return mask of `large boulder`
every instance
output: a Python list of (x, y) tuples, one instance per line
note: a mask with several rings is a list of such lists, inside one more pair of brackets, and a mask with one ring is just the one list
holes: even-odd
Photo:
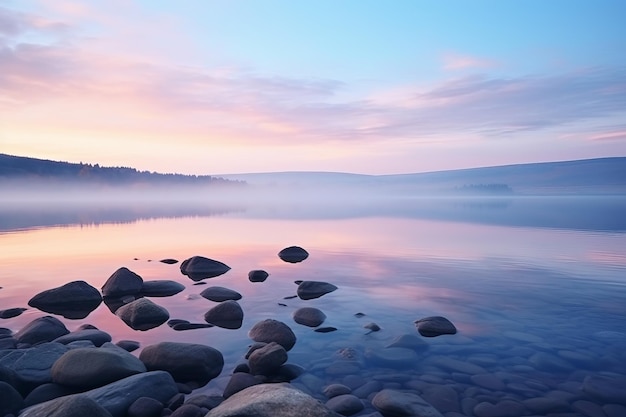
[(127, 295), (133, 295), (138, 294), (142, 291), (143, 285), (143, 279), (137, 274), (125, 267), (121, 267), (110, 276), (102, 287), (102, 293), (104, 297), (121, 297)]
[(337, 290), (337, 287), (334, 285), (326, 282), (314, 281), (303, 281), (298, 285), (297, 292), (298, 297), (304, 300), (308, 300), (318, 298), (326, 294)]
[(166, 322), (169, 318), (169, 314), (166, 309), (145, 298), (141, 298), (117, 308), (115, 314), (119, 317), (130, 327), (135, 330), (148, 330), (159, 326)]
[(229, 300), (240, 300), (242, 297), (242, 295), (236, 291), (224, 287), (218, 286), (214, 286), (204, 289), (200, 294), (202, 297), (215, 302), (221, 302)]
[(437, 316), (433, 316), (416, 320), (415, 324), (419, 333), (423, 336), (428, 337), (435, 337), (440, 335), (451, 334), (456, 334), (457, 330), (455, 326), (447, 319), (445, 317)]
[(224, 361), (222, 354), (217, 350), (207, 345), (170, 342), (163, 342), (145, 347), (139, 356), (139, 358), (145, 365), (148, 370), (163, 370), (169, 372), (177, 382), (186, 383), (192, 382), (200, 386), (207, 384), (210, 380), (218, 376), (223, 369)]
[(316, 327), (322, 324), (326, 318), (326, 315), (320, 310), (316, 308), (310, 307), (303, 307), (296, 310), (293, 314), (293, 318), (296, 323), (304, 325), (310, 327)]
[(102, 301), (101, 293), (95, 288), (84, 281), (73, 281), (59, 287), (44, 291), (37, 294), (29, 300), (28, 305), (42, 311), (54, 314), (58, 314), (71, 319), (79, 319), (84, 318), (99, 306)]
[(255, 324), (249, 331), (248, 336), (253, 340), (257, 342), (264, 342), (266, 343), (275, 342), (281, 345), (287, 352), (296, 344), (296, 337), (292, 330), (285, 323), (272, 319), (265, 319)]
[(87, 416), (92, 417), (111, 417), (111, 413), (92, 399), (84, 395), (77, 394), (72, 396), (61, 397), (43, 404), (35, 409), (28, 409), (20, 416), (33, 417), (83, 417)]
[(206, 322), (222, 328), (233, 329), (237, 329), (242, 326), (244, 314), (243, 310), (237, 302), (233, 300), (227, 300), (215, 306), (205, 313), (204, 318)]
[(374, 396), (371, 404), (385, 416), (410, 416), (433, 417), (443, 417), (441, 413), (417, 394), (410, 392), (405, 392), (389, 389), (384, 389)]
[(17, 332), (13, 337), (19, 343), (34, 345), (40, 343), (49, 342), (59, 337), (69, 333), (69, 331), (61, 321), (54, 317), (50, 316), (45, 316), (33, 320)]
[(206, 417), (236, 417), (240, 416), (253, 417), (339, 417), (340, 415), (330, 410), (317, 400), (301, 391), (292, 387), (288, 384), (282, 383), (280, 384), (262, 384), (249, 387), (232, 395), (214, 409), (210, 410)]
[(14, 371), (20, 383), (25, 385), (28, 390), (45, 383), (51, 382), (51, 368), (56, 361), (64, 354), (68, 351), (68, 347), (58, 343), (43, 343), (34, 347), (25, 349), (0, 350), (0, 367), (6, 367)]
[(200, 256), (194, 256), (181, 263), (180, 268), (182, 274), (187, 276), (194, 281), (201, 281), (201, 280), (218, 276), (228, 272), (231, 268), (222, 262)]
[(144, 281), (141, 292), (142, 295), (148, 297), (166, 297), (174, 295), (184, 290), (185, 286), (175, 281), (171, 280), (151, 280), (149, 281)]
[(298, 246), (291, 246), (281, 250), (278, 254), (279, 258), (284, 261), (290, 263), (296, 263), (301, 262), (309, 256), (308, 252), (304, 249)]
[(146, 367), (139, 359), (128, 352), (109, 343), (107, 347), (97, 348), (79, 348), (70, 350), (58, 359), (53, 366), (51, 372), (53, 382), (67, 386), (88, 389), (99, 387), (138, 373), (146, 372)]

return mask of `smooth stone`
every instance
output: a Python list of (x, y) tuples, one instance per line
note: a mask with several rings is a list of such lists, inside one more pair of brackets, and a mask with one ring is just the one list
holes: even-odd
[(272, 319), (265, 319), (255, 324), (248, 333), (249, 337), (256, 342), (264, 342), (266, 343), (275, 342), (284, 347), (287, 352), (296, 344), (296, 336), (288, 325), (280, 321)]
[(160, 260), (161, 263), (170, 264), (174, 264), (178, 263), (178, 260), (170, 258), (165, 258)]
[(132, 403), (127, 412), (127, 417), (161, 417), (161, 414), (164, 408), (163, 404), (161, 402), (149, 397), (140, 397)]
[(266, 345), (256, 350), (250, 354), (248, 362), (250, 367), (251, 375), (270, 375), (276, 371), (282, 365), (287, 361), (288, 357), (287, 353), (284, 347), (275, 342), (271, 342)]
[(69, 350), (67, 346), (57, 343), (50, 342), (41, 344), (31, 348), (0, 351), (0, 366), (4, 366), (14, 371), (22, 382), (32, 387), (51, 382), (51, 368), (56, 361), (65, 353)]
[(222, 328), (231, 329), (237, 329), (242, 326), (244, 314), (243, 310), (236, 300), (228, 300), (222, 302), (215, 306), (205, 313), (204, 318), (206, 322)]
[(429, 345), (421, 338), (414, 334), (404, 334), (397, 337), (385, 347), (390, 348), (397, 347), (411, 349), (417, 352), (422, 352), (428, 349)]
[(207, 328), (211, 328), (215, 326), (214, 325), (206, 323), (178, 323), (170, 327), (174, 330), (178, 331), (191, 330)]
[(48, 313), (58, 314), (71, 319), (79, 319), (84, 318), (101, 304), (102, 300), (102, 296), (98, 290), (84, 281), (73, 281), (59, 287), (51, 289), (38, 293), (28, 301), (28, 305)]
[(12, 414), (18, 415), (17, 414), (23, 405), (23, 399), (19, 392), (12, 386), (4, 381), (0, 381), (0, 416)]
[(458, 360), (453, 358), (440, 356), (435, 360), (435, 364), (444, 369), (454, 372), (458, 372), (472, 375), (475, 374), (487, 374), (488, 372), (486, 369), (480, 366)]
[(226, 399), (230, 397), (236, 393), (241, 391), (251, 386), (260, 384), (261, 382), (258, 378), (248, 373), (239, 372), (233, 374), (230, 379), (223, 392), (223, 397)]
[(330, 326), (326, 326), (328, 327), (322, 327), (314, 329), (315, 332), (322, 333), (328, 333), (333, 332), (338, 330), (337, 328)]
[(222, 354), (217, 350), (206, 345), (185, 343), (167, 342), (162, 342), (157, 344), (146, 346), (140, 354), (139, 358), (145, 365), (149, 371), (157, 370), (161, 370), (169, 372), (176, 382), (187, 383), (192, 382), (202, 386), (206, 384), (212, 379), (216, 377), (222, 372), (224, 361)]
[(125, 267), (121, 267), (110, 276), (102, 287), (102, 295), (105, 297), (121, 297), (127, 295), (135, 295), (141, 292), (143, 285), (143, 279), (137, 274)]
[(248, 351), (246, 352), (245, 359), (249, 359), (250, 355), (256, 350), (261, 348), (266, 345), (268, 344), (264, 342), (257, 342), (251, 345), (250, 344)]
[(531, 364), (537, 369), (545, 371), (566, 372), (572, 370), (572, 365), (568, 362), (561, 358), (555, 355), (545, 352), (538, 352), (531, 356), (528, 361)]
[(194, 281), (202, 281), (200, 280), (211, 278), (222, 275), (229, 271), (232, 268), (221, 262), (201, 256), (194, 256), (187, 259), (181, 263), (180, 270), (182, 274), (187, 276)]
[(326, 366), (325, 373), (328, 375), (335, 375), (333, 376), (342, 375), (349, 375), (359, 373), (361, 369), (358, 363), (354, 361), (341, 361), (339, 362), (335, 362), (331, 363), (327, 368)]
[(8, 309), (0, 310), (0, 319), (6, 319), (16, 317), (20, 315), (25, 311), (28, 309), (24, 308), (10, 308)]
[(308, 258), (309, 254), (306, 250), (298, 246), (291, 246), (281, 250), (278, 254), (279, 258), (284, 261), (290, 263), (297, 263), (302, 261)]
[(487, 402), (482, 402), (476, 405), (473, 410), (476, 417), (519, 417), (527, 414), (527, 411), (523, 404), (516, 401), (508, 400), (504, 400), (494, 404)]
[[(149, 397), (164, 403), (178, 393), (178, 389), (170, 374), (163, 371), (153, 371), (134, 375), (104, 386), (82, 393), (59, 398), (30, 407), (22, 411), (21, 417), (50, 417), (46, 412), (57, 409), (67, 401), (72, 401), (76, 397), (87, 397), (106, 409), (113, 417), (126, 417), (126, 410), (140, 397)], [(80, 414), (81, 417), (91, 414)], [(68, 415), (63, 413), (59, 417)]]
[(140, 298), (118, 308), (115, 314), (123, 320), (131, 329), (145, 331), (159, 326), (166, 322), (169, 318), (169, 314), (166, 309), (145, 298)]
[(534, 413), (543, 414), (554, 412), (567, 411), (569, 408), (569, 404), (564, 400), (559, 398), (549, 397), (539, 397), (527, 399), (522, 401), (523, 405)]
[(52, 381), (65, 386), (90, 389), (102, 386), (138, 373), (146, 372), (146, 367), (138, 358), (126, 351), (114, 345), (109, 345), (113, 347), (99, 348), (83, 348), (69, 350), (55, 362), (51, 369)]
[(416, 320), (415, 324), (419, 333), (425, 337), (434, 337), (442, 335), (451, 334), (456, 334), (457, 330), (455, 326), (447, 319), (445, 317), (437, 316), (432, 316)]
[(326, 407), (333, 411), (345, 416), (350, 416), (359, 412), (363, 410), (364, 408), (363, 402), (357, 397), (351, 394), (343, 394), (345, 395), (340, 395), (330, 398), (326, 403)]
[(432, 417), (443, 417), (442, 414), (420, 396), (414, 393), (400, 391), (388, 389), (384, 389), (374, 396), (372, 400), (372, 405), (385, 416), (409, 416)]
[(626, 405), (626, 377), (620, 376), (613, 377), (601, 375), (590, 375), (584, 378), (582, 386), (582, 391), (593, 398), (604, 403), (613, 403)]
[(207, 413), (203, 409), (195, 405), (191, 404), (184, 404), (173, 412), (169, 417), (202, 417)]
[(253, 270), (248, 273), (248, 275), (249, 281), (254, 283), (259, 282), (263, 282), (267, 279), (269, 275), (266, 271), (262, 270)]
[(24, 408), (60, 397), (74, 394), (81, 391), (73, 388), (54, 383), (46, 383), (38, 386), (27, 395), (24, 400)]
[(5, 338), (0, 338), (0, 350), (12, 349), (16, 349), (17, 347), (17, 341), (12, 337), (3, 337)]
[(297, 290), (297, 294), (300, 299), (305, 300), (309, 300), (318, 298), (324, 295), (334, 291), (339, 288), (334, 285), (326, 282), (316, 281), (302, 281), (298, 286)]
[(382, 389), (383, 389), (381, 382), (371, 380), (357, 388), (353, 390), (352, 394), (359, 398), (367, 398), (374, 393), (376, 393)]
[(129, 352), (132, 352), (136, 350), (140, 347), (140, 343), (138, 341), (126, 340), (120, 340), (115, 344), (119, 347)]
[(504, 390), (506, 387), (505, 383), (494, 375), (492, 374), (477, 374), (470, 377), (472, 383), (481, 387), (486, 388), (490, 390), (499, 391)]
[(195, 405), (202, 408), (211, 409), (216, 407), (224, 401), (224, 398), (221, 396), (200, 394), (196, 394), (188, 397), (185, 403)]
[(66, 344), (72, 343), (78, 341), (90, 341), (94, 346), (99, 347), (103, 344), (112, 341), (111, 335), (103, 331), (96, 329), (85, 329), (66, 334), (53, 340), (53, 341), (59, 343)]
[(414, 368), (418, 362), (418, 354), (413, 350), (405, 348), (385, 348), (376, 350), (372, 349), (368, 349), (365, 351), (364, 358), (370, 363), (376, 366), (388, 367), (396, 369), (409, 368)]
[(54, 317), (50, 316), (45, 316), (33, 320), (17, 332), (13, 337), (18, 343), (34, 345), (44, 342), (49, 342), (61, 336), (68, 334), (70, 332), (61, 321)]
[(59, 398), (42, 404), (41, 407), (34, 409), (30, 408), (20, 415), (22, 417), (83, 417), (87, 416), (92, 417), (111, 417), (111, 413), (92, 399), (84, 395), (77, 394)]
[(316, 327), (322, 324), (326, 318), (326, 315), (320, 310), (316, 308), (310, 307), (303, 307), (296, 310), (293, 314), (293, 318), (296, 323), (310, 327)]
[(149, 281), (144, 281), (142, 286), (141, 293), (143, 296), (150, 297), (165, 297), (172, 296), (179, 293), (185, 289), (185, 286), (175, 281), (169, 280), (151, 280)]
[(224, 287), (218, 286), (214, 286), (206, 288), (199, 294), (204, 298), (216, 302), (221, 302), (229, 300), (240, 300), (243, 296), (238, 292)]
[(341, 395), (350, 394), (352, 393), (352, 390), (348, 386), (341, 384), (334, 383), (324, 387), (323, 391), (324, 395), (328, 398), (330, 398)]
[(442, 413), (457, 412), (461, 412), (459, 396), (455, 389), (448, 385), (431, 385), (422, 392), (421, 396), (425, 400), (440, 412)]
[(214, 409), (210, 410), (206, 417), (234, 417), (238, 416), (255, 417), (335, 417), (340, 416), (326, 407), (317, 400), (301, 391), (292, 387), (288, 384), (262, 384), (249, 387), (231, 396)]

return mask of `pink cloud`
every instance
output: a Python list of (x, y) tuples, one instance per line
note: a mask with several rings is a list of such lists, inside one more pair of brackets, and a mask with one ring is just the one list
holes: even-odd
[(491, 60), (474, 56), (451, 53), (447, 53), (443, 55), (443, 68), (446, 70), (455, 70), (478, 69), (491, 68), (497, 65), (496, 61)]
[(601, 133), (590, 136), (588, 139), (592, 141), (617, 141), (626, 140), (626, 130), (620, 130), (622, 131), (617, 131)]

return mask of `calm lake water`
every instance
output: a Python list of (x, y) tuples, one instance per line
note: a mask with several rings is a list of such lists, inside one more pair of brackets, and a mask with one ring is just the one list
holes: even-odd
[[(59, 317), (71, 331), (87, 322), (110, 333), (115, 341), (126, 339), (137, 340), (144, 346), (164, 340), (208, 344), (224, 353), (224, 373), (199, 391), (220, 393), (251, 342), (246, 333), (261, 319), (272, 318), (288, 323), (299, 339), (289, 354), (289, 362), (302, 366), (307, 371), (293, 383), (320, 399), (322, 386), (336, 382), (356, 388), (365, 386), (414, 389), (447, 415), (471, 415), (479, 402), (524, 401), (539, 397), (552, 401), (554, 415), (610, 415), (625, 403), (584, 389), (589, 377), (626, 378), (626, 198), (614, 197), (607, 199), (531, 199), (401, 200), (334, 205), (238, 206), (200, 209), (185, 207), (78, 207), (4, 206), (0, 213), (0, 308), (25, 307), (35, 293), (81, 279), (99, 289), (113, 272), (124, 265), (147, 280), (176, 280), (187, 288), (175, 296), (151, 299), (168, 310), (171, 317), (198, 323), (215, 303), (197, 296), (207, 285), (225, 286), (243, 294), (244, 325), (235, 331), (217, 327), (177, 332), (165, 325), (146, 331), (133, 331), (102, 304), (86, 318), (74, 321)], [(432, 315), (445, 316), (457, 326), (458, 334), (422, 339), (428, 346), (414, 350), (385, 348), (397, 337), (405, 334), (418, 335), (413, 321)], [(179, 266), (157, 262), (164, 258), (186, 259), (197, 254), (224, 262), (233, 269), (199, 286), (180, 273)], [(293, 322), (292, 312), (301, 306), (319, 307), (328, 317), (322, 326), (334, 326), (339, 330), (323, 334)], [(296, 294), (295, 280), (327, 281), (339, 289), (316, 300), (284, 299)], [(303, 246), (311, 255), (303, 263), (291, 264), (281, 261), (276, 253), (290, 245)], [(30, 308), (18, 317), (0, 320), (0, 326), (16, 330), (45, 313)], [(250, 283), (247, 272), (262, 268), (271, 274), (264, 283)], [(374, 321), (382, 330), (370, 333), (363, 326)], [(523, 414), (549, 415), (528, 407)]]

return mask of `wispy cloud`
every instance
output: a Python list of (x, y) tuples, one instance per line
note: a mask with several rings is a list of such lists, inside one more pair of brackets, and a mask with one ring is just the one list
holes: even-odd
[(454, 53), (446, 53), (442, 56), (443, 62), (443, 69), (450, 71), (456, 70), (479, 69), (491, 68), (497, 66), (497, 61), (470, 55)]

